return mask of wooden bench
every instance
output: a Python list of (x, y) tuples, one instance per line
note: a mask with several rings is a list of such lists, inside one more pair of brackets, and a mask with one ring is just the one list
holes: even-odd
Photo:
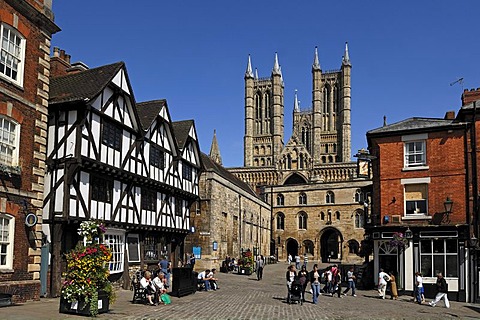
[(140, 281), (141, 280), (143, 276), (143, 272), (141, 271), (136, 271), (132, 279), (131, 283), (131, 287), (133, 291), (133, 295), (132, 302), (135, 303), (140, 303), (145, 304), (148, 302), (147, 295), (147, 290), (141, 286)]

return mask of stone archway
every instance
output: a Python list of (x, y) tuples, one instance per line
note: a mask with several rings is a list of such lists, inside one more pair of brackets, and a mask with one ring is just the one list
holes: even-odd
[(287, 254), (291, 254), (292, 258), (298, 255), (298, 241), (292, 238), (288, 238), (286, 242), (287, 256), (289, 255)]
[(342, 249), (341, 251), (343, 239), (342, 235), (338, 229), (330, 228), (324, 229), (320, 238), (320, 245), (321, 251), (320, 249), (321, 261), (326, 264), (332, 260), (342, 260)]

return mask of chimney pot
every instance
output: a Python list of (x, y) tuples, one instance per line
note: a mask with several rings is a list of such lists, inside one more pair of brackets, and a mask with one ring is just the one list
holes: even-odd
[(59, 47), (54, 47), (53, 51), (53, 55), (54, 57), (58, 57), (59, 55)]
[(72, 55), (66, 54), (65, 57), (65, 61), (69, 64), (70, 64), (71, 56)]

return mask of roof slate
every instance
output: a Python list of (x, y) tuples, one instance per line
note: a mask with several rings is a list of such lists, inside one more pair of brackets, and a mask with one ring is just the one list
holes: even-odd
[(202, 152), (201, 155), (203, 166), (206, 171), (211, 170), (213, 171), (233, 184), (250, 194), (258, 198), (259, 198), (257, 194), (251, 189), (249, 185), (238, 178), (222, 166), (214, 161), (207, 155)]
[(91, 69), (80, 72), (54, 78), (50, 80), (49, 104), (55, 104), (69, 102), (80, 101), (86, 99), (91, 99), (98, 95), (103, 89), (112, 79), (116, 75), (119, 70), (125, 66), (124, 62), (119, 62)]
[(177, 143), (180, 149), (183, 149), (188, 138), (189, 132), (190, 132), (190, 128), (194, 125), (194, 121), (192, 120), (185, 120), (181, 121), (177, 121), (172, 123), (172, 125)]
[(141, 124), (144, 130), (147, 130), (160, 112), (162, 108), (167, 104), (165, 98), (160, 100), (155, 100), (137, 103), (136, 105)]
[(430, 129), (442, 127), (447, 126), (452, 124), (453, 120), (446, 120), (442, 118), (427, 118), (413, 117), (388, 125), (373, 129), (367, 132), (367, 135), (372, 135), (386, 133), (391, 133), (403, 131), (409, 131), (417, 129)]

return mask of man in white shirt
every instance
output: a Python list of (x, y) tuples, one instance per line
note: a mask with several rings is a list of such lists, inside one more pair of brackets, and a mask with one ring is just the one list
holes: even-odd
[(380, 270), (378, 281), (378, 290), (379, 296), (383, 299), (385, 299), (386, 288), (387, 286), (387, 281), (390, 281), (390, 277), (387, 273), (386, 274), (382, 268)]
[(198, 280), (203, 282), (203, 283), (205, 287), (205, 291), (209, 291), (211, 290), (210, 283), (211, 278), (208, 277), (209, 273), (210, 275), (210, 271), (208, 268), (207, 270), (200, 272), (197, 277)]
[(416, 278), (415, 277), (416, 296), (416, 302), (420, 304), (424, 301), (424, 295), (423, 280), (422, 276), (420, 272), (416, 272), (415, 274)]

